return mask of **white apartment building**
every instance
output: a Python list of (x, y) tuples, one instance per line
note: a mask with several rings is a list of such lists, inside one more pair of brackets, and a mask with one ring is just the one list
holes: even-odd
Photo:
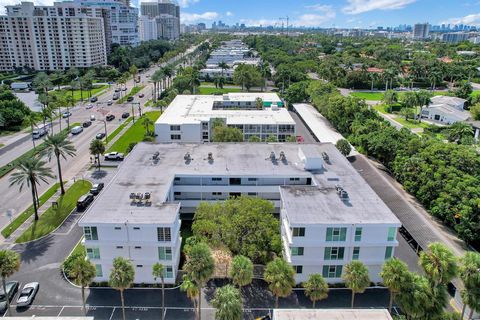
[(53, 6), (36, 6), (31, 2), (23, 2), (19, 5), (6, 6), (7, 16), (0, 16), (0, 71), (11, 71), (18, 67), (28, 66), (37, 70), (61, 70), (73, 67), (82, 68), (105, 65), (107, 61), (106, 56), (105, 27), (104, 18), (93, 15), (89, 15), (79, 8), (71, 8), (70, 4), (57, 3)]
[(150, 34), (151, 38), (144, 37), (143, 41), (158, 39), (175, 40), (180, 37), (180, 7), (176, 2), (169, 0), (157, 0), (159, 1), (147, 2), (143, 2), (140, 4), (142, 16), (148, 17), (148, 19), (142, 19), (139, 21), (140, 25), (140, 29), (146, 30), (151, 29), (155, 29)]
[[(222, 95), (178, 95), (155, 123), (155, 132), (157, 136), (157, 142), (186, 142), (190, 143), (211, 142), (213, 137), (214, 125), (217, 121), (221, 121), (227, 126), (239, 128), (244, 134), (244, 141), (248, 141), (253, 136), (258, 136), (263, 142), (270, 136), (274, 136), (281, 142), (296, 134), (296, 124), (281, 100), (276, 93), (230, 93)], [(257, 105), (257, 99), (261, 99), (263, 106), (259, 109)]]
[(139, 21), (139, 37), (140, 41), (145, 41), (154, 40), (158, 39), (158, 32), (157, 23), (155, 18), (151, 18), (147, 16), (140, 16)]
[(78, 223), (84, 230), (87, 256), (97, 267), (96, 281), (108, 280), (113, 258), (120, 256), (130, 259), (136, 268), (135, 282), (154, 282), (151, 273), (151, 266), (159, 261), (167, 266), (166, 283), (173, 283), (177, 274), (181, 237), (179, 231), (181, 218), (191, 219), (200, 201), (219, 201), (242, 195), (255, 196), (272, 201), (281, 221), (281, 231), (285, 255), (296, 271), (296, 282), (302, 282), (312, 272), (324, 274), (329, 282), (339, 282), (343, 266), (354, 259), (359, 259), (369, 267), (372, 281), (379, 281), (379, 266), (392, 255), (397, 244), (396, 233), (401, 224), (333, 144), (257, 144), (237, 143), (215, 144), (155, 144), (139, 143), (121, 164), (116, 175), (95, 200)]

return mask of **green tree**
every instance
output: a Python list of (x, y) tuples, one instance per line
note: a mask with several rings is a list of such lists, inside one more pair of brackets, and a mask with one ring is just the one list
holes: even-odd
[(452, 142), (458, 142), (462, 140), (463, 138), (468, 137), (472, 137), (472, 139), (474, 135), (474, 131), (471, 125), (463, 122), (456, 122), (450, 126), (448, 130), (448, 140)]
[(336, 147), (344, 156), (348, 156), (349, 155), (351, 151), (351, 147), (349, 142), (345, 139), (341, 139), (336, 142)]
[(480, 120), (480, 103), (477, 103), (470, 107), (470, 110), (469, 110), (472, 115), (472, 118), (475, 120)]
[(133, 283), (135, 275), (134, 267), (130, 261), (122, 257), (116, 257), (113, 261), (113, 266), (110, 274), (109, 281), (109, 285), (115, 289), (119, 290), (121, 299), (122, 312), (122, 316), (123, 320), (125, 320), (125, 311), (124, 294), (124, 290), (130, 288)]
[(311, 300), (313, 304), (314, 309), (316, 301), (326, 299), (328, 295), (329, 288), (327, 283), (321, 274), (310, 274), (308, 280), (302, 284), (305, 289), (305, 295)]
[(249, 258), (241, 255), (239, 255), (234, 257), (230, 269), (230, 276), (234, 285), (241, 287), (245, 286), (251, 283), (253, 278), (253, 264)]
[(398, 102), (398, 95), (396, 91), (392, 90), (387, 90), (384, 94), (383, 98), (383, 102), (388, 105), (390, 105), (394, 104)]
[(277, 257), (272, 261), (267, 264), (264, 273), (264, 280), (269, 284), (269, 289), (275, 296), (275, 308), (278, 308), (278, 303), (279, 297), (287, 297), (291, 294), (292, 290), (295, 285), (295, 281), (294, 276), (295, 272), (291, 265), (281, 258)]
[(216, 309), (215, 314), (215, 319), (220, 320), (238, 320), (242, 319), (242, 300), (240, 290), (231, 285), (226, 285), (216, 290), (215, 295), (212, 301), (212, 306)]
[(6, 283), (6, 279), (12, 275), (19, 270), (20, 266), (20, 258), (19, 254), (13, 251), (9, 250), (0, 250), (0, 275), (2, 278), (2, 282), (3, 292), (5, 293), (6, 299), (5, 299), (9, 316), (11, 316), (10, 303), (10, 297), (7, 296)]
[(259, 137), (255, 135), (254, 135), (250, 137), (248, 141), (252, 143), (261, 142), (261, 141), (260, 137)]
[(243, 142), (243, 133), (240, 129), (232, 127), (228, 127), (223, 125), (219, 126), (216, 126), (213, 131), (213, 142)]
[(406, 286), (402, 289), (396, 297), (396, 300), (402, 310), (407, 316), (408, 319), (428, 319), (427, 314), (428, 316), (429, 309), (433, 306), (433, 302), (431, 290), (428, 279), (420, 276), (414, 273), (408, 273), (409, 281), (406, 282)]
[[(30, 126), (31, 131), (33, 132), (34, 128), (35, 125), (36, 127), (38, 120), (37, 121), (37, 116), (35, 113), (31, 112), (27, 114), (24, 119), (24, 123)], [(33, 148), (35, 150), (36, 150), (35, 139), (32, 138)]]
[(210, 250), (208, 246), (204, 243), (198, 243), (191, 247), (188, 253), (187, 260), (184, 266), (184, 270), (188, 273), (190, 278), (195, 282), (199, 289), (198, 306), (198, 319), (201, 320), (201, 289), (213, 275), (215, 266), (213, 258)]
[(186, 275), (183, 275), (183, 280), (181, 285), (180, 286), (180, 290), (184, 292), (186, 292), (187, 296), (193, 303), (194, 308), (196, 315), (197, 313), (197, 297), (198, 297), (200, 293), (200, 289), (198, 285), (194, 282), (188, 274), (184, 274)]
[(160, 277), (162, 289), (162, 317), (161, 315), (162, 320), (164, 319), (165, 313), (164, 293), (164, 282), (165, 268), (163, 264), (157, 262), (157, 263), (154, 264), (152, 268), (152, 274), (155, 280)]
[(255, 104), (256, 108), (259, 110), (263, 109), (264, 102), (263, 99), (262, 100), (259, 96), (257, 99), (256, 97)]
[(65, 194), (65, 191), (63, 182), (60, 158), (61, 157), (66, 160), (68, 156), (72, 157), (75, 156), (75, 152), (76, 150), (72, 142), (68, 138), (66, 133), (60, 133), (53, 135), (47, 137), (44, 142), (45, 147), (44, 152), (47, 156), (50, 162), (53, 155), (55, 155), (57, 161), (58, 177), (60, 185), (62, 195)]
[(407, 265), (404, 262), (397, 258), (391, 258), (384, 263), (381, 270), (380, 275), (382, 277), (384, 285), (388, 288), (390, 292), (389, 307), (389, 311), (391, 314), (392, 306), (396, 294), (400, 293), (402, 289), (410, 279)]
[(307, 92), (307, 88), (309, 87), (310, 81), (303, 81), (295, 83), (288, 87), (285, 93), (285, 98), (288, 102), (289, 104), (296, 103), (304, 102), (309, 100), (309, 96)]
[(136, 77), (138, 72), (138, 68), (134, 65), (130, 66), (129, 70), (129, 74), (131, 74), (133, 79), (134, 86), (136, 86)]
[(473, 87), (472, 86), (469, 82), (466, 81), (462, 81), (452, 92), (454, 96), (464, 99), (469, 99), (470, 96), (473, 91)]
[(35, 157), (25, 158), (19, 161), (17, 165), (17, 171), (13, 173), (9, 179), (10, 187), (14, 185), (18, 185), (21, 192), (25, 184), (31, 189), (33, 202), (35, 222), (39, 219), (38, 217), (37, 196), (37, 185), (39, 185), (41, 181), (47, 183), (47, 178), (53, 178), (52, 174), (51, 169), (46, 167), (46, 162), (41, 160), (37, 157), (33, 156)]
[(470, 309), (470, 313), (467, 319), (472, 319), (474, 311), (480, 312), (480, 266), (480, 254), (476, 252), (467, 252), (460, 260), (459, 275), (463, 282), (465, 288), (461, 292), (462, 299), (464, 304), (462, 310), (461, 319), (464, 319), (465, 310), (467, 305)]
[(150, 127), (154, 125), (154, 123), (149, 117), (145, 116), (143, 116), (142, 124), (144, 125), (146, 133), (146, 136), (150, 135)]
[(419, 263), (425, 272), (429, 280), (432, 284), (432, 288), (441, 284), (446, 285), (457, 275), (457, 264), (456, 259), (451, 250), (447, 248), (444, 244), (436, 242), (428, 244), (428, 250), (422, 251), (420, 254)]
[(219, 63), (218, 66), (221, 70), (221, 75), (223, 78), (224, 74), (224, 70), (226, 70), (230, 68), (228, 64), (225, 62), (223, 61)]
[(352, 293), (351, 304), (351, 308), (355, 307), (354, 306), (355, 293), (363, 293), (368, 286), (370, 285), (370, 281), (367, 267), (360, 261), (354, 260), (344, 266), (344, 272), (342, 276), (343, 280), (345, 281), (345, 285), (350, 289)]
[(49, 77), (46, 73), (42, 72), (39, 72), (35, 77), (33, 80), (32, 84), (35, 90), (41, 92), (42, 92), (46, 95), (47, 99), (47, 101), (46, 105), (48, 105), (48, 93), (49, 89), (53, 86), (51, 81)]
[(82, 255), (76, 257), (75, 261), (72, 263), (71, 268), (68, 273), (69, 278), (73, 280), (74, 283), (81, 286), (82, 304), (85, 315), (87, 313), (85, 295), (85, 288), (92, 282), (96, 275), (96, 269), (94, 265)]
[(96, 158), (98, 166), (98, 169), (100, 169), (100, 155), (102, 155), (105, 151), (106, 150), (104, 142), (100, 140), (96, 139), (95, 139), (91, 141), (89, 148), (90, 154), (94, 156)]
[(241, 64), (237, 66), (234, 72), (233, 79), (235, 83), (242, 86), (242, 91), (245, 87), (248, 92), (252, 86), (258, 85), (261, 81), (261, 76), (258, 70), (254, 66), (250, 65)]
[(270, 135), (266, 138), (266, 142), (274, 143), (279, 141), (278, 140), (276, 136)]

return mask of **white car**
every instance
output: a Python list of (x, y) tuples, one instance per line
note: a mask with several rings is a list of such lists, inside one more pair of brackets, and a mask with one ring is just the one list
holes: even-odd
[(87, 104), (86, 107), (86, 109), (90, 109), (93, 108), (93, 104)]
[(111, 152), (104, 155), (105, 156), (105, 160), (118, 161), (122, 161), (124, 158), (124, 154), (122, 153), (115, 152)]
[(71, 116), (72, 114), (72, 113), (68, 111), (69, 112), (64, 112), (62, 115), (63, 118), (67, 118)]
[(90, 121), (95, 121), (96, 120), (95, 115), (91, 114), (93, 115), (90, 115)]
[(21, 291), (17, 300), (17, 305), (18, 307), (22, 307), (30, 305), (33, 301), (39, 289), (39, 283), (37, 282), (32, 282), (24, 285), (23, 289)]

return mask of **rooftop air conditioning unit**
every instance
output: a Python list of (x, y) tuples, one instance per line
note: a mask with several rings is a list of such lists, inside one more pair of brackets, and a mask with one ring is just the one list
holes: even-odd
[(136, 194), (136, 199), (138, 200), (142, 200), (143, 198), (143, 193), (140, 193), (140, 192)]
[(132, 192), (132, 194), (131, 192), (129, 198), (133, 200), (136, 199), (136, 194)]
[(153, 160), (158, 160), (159, 156), (160, 153), (158, 151), (154, 153), (153, 156)]
[(149, 192), (145, 192), (144, 194), (144, 198), (145, 200), (149, 200), (151, 197), (151, 193)]
[(345, 201), (349, 199), (349, 196), (347, 191), (343, 190), (342, 189), (339, 193), (339, 196), (342, 201)]
[(270, 154), (269, 158), (273, 161), (277, 160), (276, 159), (276, 156), (274, 151), (273, 150)]
[(282, 161), (286, 161), (286, 156), (284, 151), (281, 151), (280, 154), (280, 160)]
[(321, 154), (324, 161), (329, 161), (329, 157), (327, 153), (326, 152), (322, 152)]
[(189, 152), (187, 152), (184, 156), (184, 160), (187, 161), (191, 160), (191, 156)]
[(209, 161), (213, 161), (213, 154), (214, 153), (210, 152), (208, 154), (208, 159)]

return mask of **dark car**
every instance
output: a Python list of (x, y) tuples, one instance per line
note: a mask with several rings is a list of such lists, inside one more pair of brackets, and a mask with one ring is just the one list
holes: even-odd
[(139, 98), (143, 98), (144, 96), (143, 92), (142, 94), (141, 92), (139, 95)]
[(103, 189), (104, 185), (104, 183), (97, 183), (99, 184), (94, 184), (90, 190), (90, 193), (94, 195), (100, 194), (98, 193)]
[[(17, 281), (10, 281), (6, 282), (6, 290), (8, 295), (9, 301), (11, 301), (17, 292), (19, 287), (19, 282)], [(6, 296), (3, 290), (3, 286), (0, 286), (0, 312), (2, 313), (6, 311), (7, 304), (6, 300)]]
[(84, 121), (82, 125), (85, 129), (86, 128), (90, 126), (91, 126), (92, 122), (90, 121), (85, 121), (85, 123)]
[(106, 116), (106, 120), (109, 121), (111, 121), (115, 119), (115, 116), (111, 114), (110, 114)]
[(135, 99), (134, 98), (133, 96), (129, 96), (127, 99), (127, 102), (131, 102)]
[(120, 88), (116, 88), (115, 91), (116, 92), (120, 92), (122, 90)]
[(86, 209), (94, 199), (93, 195), (89, 193), (80, 197), (77, 202), (77, 211), (82, 211)]
[(122, 114), (122, 118), (124, 119), (129, 117), (131, 115), (127, 112), (125, 112)]
[(98, 101), (98, 98), (94, 96), (95, 97), (91, 97), (90, 99), (91, 100), (89, 101), (93, 103)]
[(127, 89), (128, 88), (124, 87), (123, 86), (122, 91), (127, 91)]
[(105, 137), (105, 133), (99, 133), (96, 135), (96, 139), (100, 140), (104, 138)]

